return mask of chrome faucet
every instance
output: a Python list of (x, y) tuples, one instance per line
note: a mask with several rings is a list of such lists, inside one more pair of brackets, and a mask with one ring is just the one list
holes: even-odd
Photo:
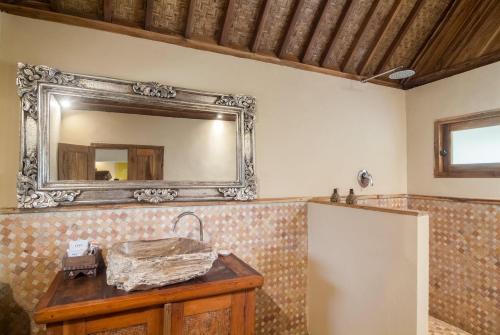
[(186, 211), (188, 212), (184, 212), (177, 216), (173, 221), (173, 227), (172, 231), (175, 232), (177, 224), (183, 216), (193, 216), (197, 219), (199, 223), (200, 241), (203, 241), (203, 224), (201, 218), (191, 211)]
[(366, 188), (368, 185), (373, 186), (373, 178), (371, 174), (366, 170), (360, 170), (358, 173), (357, 179), (359, 184), (362, 188)]

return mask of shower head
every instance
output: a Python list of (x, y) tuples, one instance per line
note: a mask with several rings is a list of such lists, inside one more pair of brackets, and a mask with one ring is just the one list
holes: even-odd
[(402, 69), (394, 72), (389, 75), (389, 78), (394, 80), (398, 80), (408, 78), (414, 75), (415, 75), (415, 71), (411, 69)]
[(361, 80), (362, 83), (365, 83), (371, 80), (382, 76), (389, 75), (388, 77), (391, 79), (396, 80), (404, 79), (412, 76), (416, 73), (415, 71), (411, 69), (405, 68), (403, 66), (399, 66), (399, 67), (394, 68), (384, 72), (365, 79)]

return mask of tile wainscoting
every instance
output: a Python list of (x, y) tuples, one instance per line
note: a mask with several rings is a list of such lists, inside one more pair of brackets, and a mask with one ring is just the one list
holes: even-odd
[[(305, 304), (307, 256), (307, 208), (305, 200), (286, 200), (279, 202), (232, 204), (218, 204), (188, 207), (182, 206), (87, 208), (69, 208), (47, 212), (0, 214), (0, 309), (10, 311), (0, 316), (0, 328), (15, 319), (20, 334), (28, 334), (30, 313), (60, 266), (60, 261), (69, 239), (88, 238), (100, 243), (105, 250), (116, 241), (160, 238), (170, 231), (172, 218), (184, 211), (193, 210), (203, 218), (206, 231), (217, 248), (230, 250), (261, 272), (265, 278), (264, 288), (258, 292), (256, 330), (257, 334), (306, 334), (306, 308)], [(428, 211), (430, 218), (430, 314), (468, 332), (478, 335), (500, 335), (500, 320), (499, 271), (500, 201), (485, 201), (410, 195), (361, 196), (357, 202), (361, 205), (406, 210)], [(32, 332), (38, 334), (44, 330), (31, 323)]]
[[(217, 249), (229, 249), (260, 272), (266, 278), (263, 288), (257, 292), (256, 334), (306, 334), (306, 318), (305, 301), (307, 257), (307, 207), (305, 202), (287, 202), (281, 203), (244, 204), (186, 207), (152, 207), (81, 210), (64, 210), (45, 213), (0, 214), (0, 286), (0, 308), (2, 312), (0, 319), (0, 329), (6, 329), (7, 334), (30, 334), (30, 316), (41, 295), (47, 288), (60, 266), (60, 262), (70, 239), (84, 238), (97, 242), (106, 250), (116, 241), (163, 238), (171, 229), (173, 218), (184, 211), (193, 210), (203, 219), (205, 233)], [(197, 238), (196, 221), (186, 218), (179, 224), (179, 230), (186, 232), (192, 227)], [(44, 334), (44, 329), (31, 322), (32, 334)]]

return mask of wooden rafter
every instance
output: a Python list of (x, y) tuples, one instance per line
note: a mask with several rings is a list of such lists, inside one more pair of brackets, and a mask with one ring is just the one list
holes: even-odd
[(301, 15), (302, 9), (303, 8), (305, 4), (305, 0), (299, 0), (299, 2), (298, 2), (291, 21), (289, 25), (284, 39), (282, 43), (278, 54), (280, 58), (286, 58), (286, 51), (288, 48), (292, 40), (293, 32), (294, 34), (295, 27)]
[(376, 69), (375, 73), (380, 73), (384, 68), (390, 59), (393, 54), (395, 50), (399, 45), (401, 41), (413, 23), (418, 13), (424, 2), (424, 0), (417, 0), (404, 23), (395, 38), (390, 45)]
[(226, 12), (223, 26), (221, 34), (219, 41), (219, 44), (221, 45), (228, 46), (229, 30), (230, 30), (234, 20), (235, 16), (235, 10), (236, 0), (229, 0)]
[(314, 42), (317, 38), (320, 32), (320, 27), (322, 23), (326, 20), (326, 14), (328, 5), (328, 1), (326, 1), (319, 18), (316, 23), (315, 28), (311, 37), (308, 42), (302, 61), (304, 63), (310, 63), (312, 55), (313, 46)]
[(195, 3), (193, 3), (197, 0), (190, 0), (189, 2), (189, 6), (186, 21), (185, 33), (184, 34), (186, 38), (191, 38), (193, 34), (193, 24), (195, 7)]
[(260, 17), (258, 21), (258, 25), (255, 33), (251, 49), (254, 52), (258, 52), (262, 38), (264, 34), (264, 29), (267, 24), (269, 19), (270, 11), (272, 5), (272, 1), (270, 0), (266, 0), (264, 7), (263, 5), (263, 9), (261, 12)]
[(329, 42), (329, 46), (327, 50), (324, 54), (321, 61), (321, 66), (326, 67), (328, 60), (333, 53), (334, 51), (334, 46), (337, 35), (343, 25), (345, 21), (345, 18), (351, 7), (352, 2), (351, 0), (347, 0), (344, 4), (338, 19), (336, 23)]
[(357, 73), (363, 75), (365, 72), (367, 67), (372, 61), (378, 46), (383, 36), (386, 32), (388, 27), (390, 27), (392, 23), (397, 16), (397, 14), (401, 6), (402, 2), (401, 0), (395, 0), (385, 19), (375, 35), (374, 39), (359, 64), (356, 70)]
[(374, 0), (371, 5), (362, 22), (352, 42), (349, 47), (340, 66), (340, 70), (343, 71), (349, 62), (354, 51), (371, 18), (377, 6), (378, 6), (379, 0)]
[(144, 25), (146, 30), (151, 30), (152, 26), (153, 9), (154, 1), (155, 0), (147, 0), (146, 3), (145, 17), (145, 21)]
[(113, 11), (113, 5), (112, 0), (104, 0), (103, 3), (103, 20), (107, 22), (111, 22), (112, 21)]
[[(50, 0), (49, 3), (49, 7), (51, 11), (53, 11), (58, 12), (60, 7), (60, 3), (58, 2), (61, 0)], [(15, 1), (11, 1), (8, 3), (12, 3), (14, 4), (20, 2), (19, 0), (13, 0)]]
[(427, 83), (441, 79), (449, 77), (462, 72), (467, 71), (486, 65), (496, 62), (500, 61), (500, 50), (495, 51), (477, 58), (456, 64), (444, 69), (418, 77), (409, 81), (403, 85), (403, 89), (408, 89), (426, 84)]

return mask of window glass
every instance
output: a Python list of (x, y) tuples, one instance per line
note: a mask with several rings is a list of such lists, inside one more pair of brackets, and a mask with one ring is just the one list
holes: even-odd
[(451, 160), (451, 164), (469, 164), (492, 163), (500, 163), (500, 125), (493, 126), (453, 131), (451, 133), (451, 147), (452, 151)]

